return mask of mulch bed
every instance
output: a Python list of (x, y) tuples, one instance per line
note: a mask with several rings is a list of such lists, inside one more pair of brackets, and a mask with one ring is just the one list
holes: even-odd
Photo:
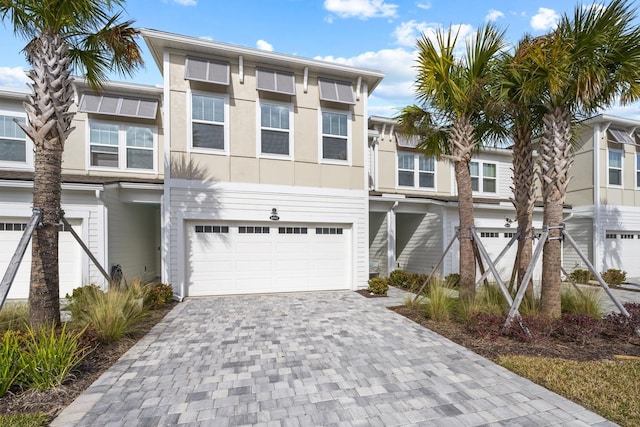
[(371, 293), (369, 290), (363, 289), (359, 289), (361, 290), (356, 290), (355, 292), (367, 298), (384, 298), (388, 296), (386, 295), (380, 295)]
[(409, 309), (403, 306), (389, 308), (390, 309), (439, 334), (489, 359), (493, 359), (501, 355), (521, 355), (559, 358), (579, 361), (609, 359), (613, 359), (617, 356), (631, 356), (640, 357), (640, 336), (620, 334), (614, 331), (596, 336), (589, 336), (588, 340), (574, 341), (557, 337), (538, 337), (528, 341), (524, 341), (514, 338), (489, 334), (482, 336), (471, 330), (467, 325), (451, 321), (441, 322), (428, 319), (419, 311)]
[(138, 327), (135, 333), (114, 343), (101, 345), (88, 336), (85, 345), (90, 345), (93, 350), (76, 368), (67, 382), (57, 389), (40, 392), (32, 390), (21, 392), (15, 388), (0, 399), (0, 414), (27, 413), (44, 413), (52, 419), (63, 409), (70, 404), (102, 374), (136, 343), (172, 309), (178, 303), (172, 302), (152, 311), (138, 323)]

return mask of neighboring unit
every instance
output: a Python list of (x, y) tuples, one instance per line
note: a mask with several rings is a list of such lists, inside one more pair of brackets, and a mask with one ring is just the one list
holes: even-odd
[[(626, 271), (628, 277), (640, 277), (640, 264), (637, 257), (640, 252), (640, 139), (637, 132), (640, 127), (640, 121), (621, 118), (605, 115), (599, 115), (584, 121), (578, 129), (578, 144), (576, 148), (575, 163), (571, 171), (573, 178), (568, 187), (566, 203), (573, 205), (571, 213), (565, 220), (569, 234), (576, 240), (582, 252), (587, 255), (598, 271), (602, 272), (612, 268)], [(586, 267), (575, 251), (565, 244), (563, 264), (568, 271)]]
[[(369, 120), (369, 148), (368, 152), (369, 174), (369, 254), (372, 273), (386, 276), (396, 268), (415, 273), (429, 274), (437, 263), (454, 236), (458, 221), (457, 193), (452, 162), (425, 156), (416, 149), (417, 139), (408, 137), (396, 131), (394, 119), (373, 116)], [(510, 201), (512, 181), (512, 153), (510, 149), (485, 148), (475, 155), (470, 165), (473, 189), (475, 222), (481, 241), (493, 259), (506, 247), (517, 228), (515, 209)], [(441, 276), (458, 272), (458, 245), (456, 240), (438, 271)], [(498, 265), (499, 271), (507, 280), (515, 262), (516, 247), (515, 243)], [(537, 207), (534, 213), (534, 228), (542, 226), (542, 210)], [(539, 278), (541, 269), (538, 265), (534, 273), (534, 280)]]
[[(73, 122), (74, 129), (64, 147), (62, 170), (62, 206), (66, 219), (108, 272), (117, 265), (121, 267), (125, 280), (143, 276), (151, 279), (160, 275), (160, 206), (163, 178), (163, 145), (161, 113), (162, 88), (111, 82), (105, 85), (101, 94), (94, 93), (83, 81), (75, 81), (77, 113)], [(26, 121), (23, 105), (28, 92), (18, 89), (0, 88), (0, 276), (4, 274), (32, 211), (34, 146), (13, 120)], [(65, 227), (61, 226), (59, 249), (60, 265), (60, 296), (70, 293), (73, 288), (90, 283), (104, 284), (106, 281)], [(29, 246), (7, 298), (27, 298), (29, 290), (31, 250)]]
[(384, 76), (378, 72), (151, 30), (143, 30), (142, 34), (164, 78), (165, 122), (165, 182), (163, 204), (163, 281), (171, 283), (178, 297), (230, 294), (343, 289), (354, 289), (365, 286), (368, 278), (368, 191), (365, 159), (367, 143), (367, 98)]

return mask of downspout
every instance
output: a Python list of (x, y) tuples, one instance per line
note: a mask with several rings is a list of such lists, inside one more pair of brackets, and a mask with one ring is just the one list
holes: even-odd
[(387, 273), (389, 274), (396, 269), (396, 215), (395, 210), (399, 204), (396, 200), (390, 209), (387, 214), (387, 231), (388, 235), (387, 244)]
[[(95, 191), (96, 198), (102, 205), (103, 214), (102, 217), (102, 227), (103, 245), (102, 249), (103, 253), (102, 266), (109, 266), (109, 254), (108, 250), (109, 246), (108, 238), (109, 234), (109, 225), (108, 208), (106, 203), (104, 199), (104, 193), (105, 189), (104, 188)], [(91, 280), (90, 265), (88, 260), (87, 263), (87, 271), (89, 278), (88, 283), (94, 282)], [(105, 289), (110, 284), (106, 283), (105, 285)], [(87, 223), (87, 228), (89, 225)]]
[(593, 132), (594, 168), (594, 179), (593, 183), (594, 187), (593, 193), (594, 201), (594, 212), (592, 229), (593, 231), (592, 250), (594, 259), (592, 261), (596, 269), (600, 269), (601, 252), (600, 221), (600, 140), (600, 125), (595, 123)]

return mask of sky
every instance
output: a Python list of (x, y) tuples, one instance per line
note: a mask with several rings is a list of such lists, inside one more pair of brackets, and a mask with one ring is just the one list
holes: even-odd
[[(342, 64), (385, 72), (385, 78), (369, 98), (369, 115), (392, 117), (404, 106), (415, 103), (414, 95), (416, 40), (422, 34), (432, 35), (440, 29), (455, 28), (462, 38), (473, 34), (478, 26), (490, 20), (506, 31), (507, 43), (514, 44), (526, 34), (541, 35), (553, 28), (563, 13), (571, 14), (577, 3), (573, 0), (128, 0), (123, 17), (134, 20), (136, 27), (147, 28), (309, 58), (338, 62)], [(28, 67), (21, 51), (27, 41), (17, 38), (7, 24), (0, 25), (0, 86), (24, 87), (25, 71)], [(111, 75), (112, 80), (149, 84), (162, 84), (162, 77), (144, 42), (140, 39), (146, 67), (130, 78)], [(627, 106), (614, 106), (605, 113), (640, 120), (640, 103)]]

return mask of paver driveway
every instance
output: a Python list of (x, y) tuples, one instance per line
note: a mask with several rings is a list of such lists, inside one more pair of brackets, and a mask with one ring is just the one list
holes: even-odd
[(461, 426), (490, 425), (521, 426), (563, 425), (569, 426), (614, 425), (601, 417), (520, 377), (418, 325), (384, 308), (384, 299), (366, 299), (352, 292), (322, 292), (260, 296), (215, 297), (189, 300), (179, 305), (159, 324), (56, 419), (51, 426), (95, 426), (218, 425), (313, 426), (317, 425), (370, 426), (414, 425)]

